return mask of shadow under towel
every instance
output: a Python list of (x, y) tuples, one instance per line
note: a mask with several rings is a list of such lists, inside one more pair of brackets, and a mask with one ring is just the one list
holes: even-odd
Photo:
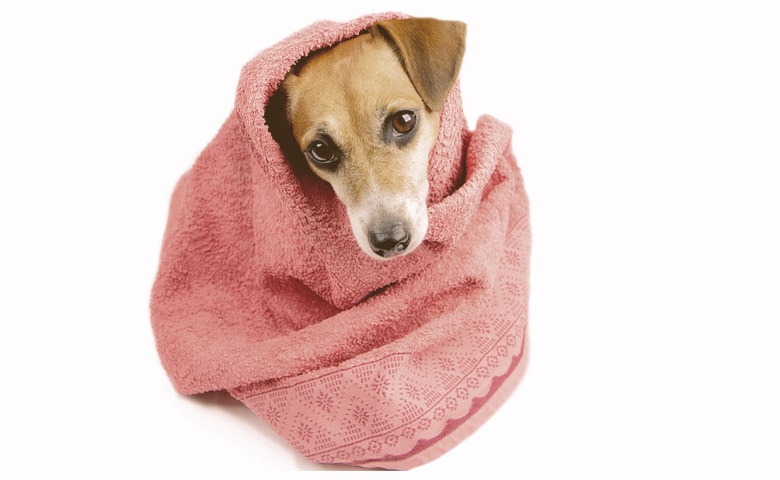
[(530, 247), (528, 204), (520, 171), (511, 150), (511, 128), (490, 116), (480, 117), (473, 132), (468, 129), (456, 84), (442, 110), (440, 138), (430, 158), (429, 232), (424, 243), (412, 253), (389, 261), (373, 260), (356, 246), (345, 210), (328, 185), (283, 155), (284, 149), (269, 130), (265, 112), (290, 67), (307, 54), (359, 34), (376, 21), (404, 17), (394, 12), (362, 17), (346, 23), (319, 22), (262, 52), (245, 66), (240, 77), (235, 107), (219, 132), (175, 187), (151, 300), (152, 324), (161, 361), (177, 391), (187, 395), (224, 389), (246, 405), (311, 461), (400, 469), (412, 468), (443, 454), (486, 420), (518, 383), (524, 368)]

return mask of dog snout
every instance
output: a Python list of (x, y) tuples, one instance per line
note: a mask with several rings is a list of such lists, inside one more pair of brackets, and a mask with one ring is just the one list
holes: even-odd
[(370, 245), (373, 252), (382, 257), (388, 258), (403, 253), (409, 246), (411, 238), (408, 228), (402, 223), (391, 223), (378, 226), (369, 230), (368, 236)]

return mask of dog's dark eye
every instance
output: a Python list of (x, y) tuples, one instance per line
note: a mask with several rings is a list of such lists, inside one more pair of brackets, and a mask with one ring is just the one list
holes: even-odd
[(328, 142), (321, 140), (316, 140), (309, 144), (307, 149), (307, 153), (312, 162), (320, 166), (324, 166), (325, 167), (334, 165), (338, 160), (338, 156), (337, 152)]
[(405, 111), (396, 112), (392, 117), (391, 122), (394, 132), (399, 135), (403, 135), (407, 134), (413, 130), (416, 124), (416, 115), (413, 111)]

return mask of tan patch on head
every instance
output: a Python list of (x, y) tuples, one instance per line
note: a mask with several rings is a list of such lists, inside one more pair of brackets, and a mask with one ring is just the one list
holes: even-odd
[[(438, 113), (428, 111), (402, 67), (398, 58), (385, 41), (365, 34), (341, 43), (308, 59), (296, 75), (290, 75), (283, 84), (288, 96), (288, 114), (295, 138), (303, 151), (315, 139), (324, 134), (332, 139), (344, 155), (342, 163), (334, 172), (311, 166), (315, 173), (333, 185), (341, 199), (348, 205), (359, 203), (361, 198), (366, 196), (369, 186), (365, 179), (372, 178), (389, 193), (408, 194), (420, 187), (421, 176), (427, 177), (427, 164), (424, 170), (408, 158), (421, 142), (431, 149), (438, 133)], [(382, 130), (388, 115), (399, 110), (415, 110), (418, 114), (419, 130), (412, 141), (402, 148), (382, 141)]]

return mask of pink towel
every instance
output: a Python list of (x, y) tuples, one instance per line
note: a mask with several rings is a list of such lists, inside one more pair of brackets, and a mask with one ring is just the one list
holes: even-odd
[(527, 200), (519, 168), (511, 151), (511, 129), (487, 115), (470, 132), (461, 107), (459, 86), (455, 86), (443, 108), (439, 140), (430, 158), (429, 232), (424, 243), (411, 254), (387, 261), (374, 260), (360, 250), (352, 234), (345, 210), (330, 188), (305, 168), (287, 161), (265, 120), (266, 107), (291, 66), (309, 53), (360, 33), (376, 21), (403, 17), (396, 13), (365, 16), (347, 23), (318, 22), (262, 52), (242, 69), (234, 111), (174, 190), (151, 302), (152, 324), (161, 361), (177, 391), (186, 395), (223, 389), (248, 406), (292, 446), (313, 461), (401, 469), (412, 468), (445, 452), (485, 420), (509, 393), (522, 374), (527, 312), (530, 236)]

